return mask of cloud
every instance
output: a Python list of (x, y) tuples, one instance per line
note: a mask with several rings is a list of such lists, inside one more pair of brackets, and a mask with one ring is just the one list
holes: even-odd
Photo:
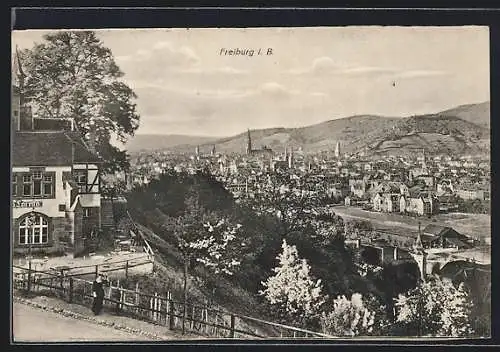
[(293, 95), (299, 94), (300, 92), (296, 90), (286, 88), (286, 87), (276, 82), (266, 82), (260, 86), (256, 92), (262, 95), (271, 97), (276, 98), (287, 98)]
[(394, 74), (398, 71), (397, 70), (389, 68), (383, 67), (364, 66), (360, 66), (356, 67), (353, 67), (345, 68), (334, 73), (348, 75), (377, 75)]
[(297, 74), (318, 73), (332, 72), (339, 67), (332, 58), (328, 57), (318, 57), (313, 60), (312, 64), (308, 67), (298, 68), (289, 70), (289, 74)]
[(445, 71), (433, 70), (411, 70), (407, 71), (402, 71), (397, 74), (397, 77), (402, 78), (424, 78), (431, 77), (444, 76), (449, 75), (449, 73)]
[(209, 68), (196, 67), (192, 67), (183, 69), (183, 68), (176, 70), (176, 72), (181, 73), (191, 74), (214, 75), (248, 75), (250, 72), (247, 70), (238, 69), (230, 66), (225, 66), (221, 67)]
[(196, 54), (193, 49), (185, 46), (177, 47), (168, 42), (158, 42), (153, 47), (146, 49), (138, 49), (133, 54), (124, 56), (117, 56), (116, 61), (128, 77), (140, 79), (155, 80), (159, 77), (161, 77), (163, 73), (178, 69), (185, 69), (197, 67), (200, 63), (200, 59)]
[(387, 76), (391, 76), (395, 78), (423, 78), (447, 75), (448, 73), (444, 71), (434, 70), (414, 69), (416, 70), (405, 70), (398, 68), (378, 66), (365, 66), (338, 64), (330, 57), (319, 57), (314, 59), (309, 67), (292, 69), (287, 72), (293, 75), (301, 75), (305, 74), (316, 75), (332, 75), (348, 77)]
[(310, 95), (316, 97), (326, 97), (329, 95), (323, 92), (311, 92)]

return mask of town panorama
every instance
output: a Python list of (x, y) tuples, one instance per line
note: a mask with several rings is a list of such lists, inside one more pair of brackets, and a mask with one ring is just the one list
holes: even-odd
[[(350, 27), (344, 28), (184, 30), (18, 32), (13, 36), (12, 151), (12, 249), (13, 257), (14, 341), (187, 339), (211, 338), (322, 338), (327, 339), (489, 337), (491, 321), (491, 229), (490, 112), (487, 60), (488, 30), (483, 28), (393, 28)], [(45, 318), (59, 328), (49, 332), (25, 327)], [(62, 319), (70, 319), (76, 328), (69, 333)], [(475, 46), (474, 55), (462, 43)]]

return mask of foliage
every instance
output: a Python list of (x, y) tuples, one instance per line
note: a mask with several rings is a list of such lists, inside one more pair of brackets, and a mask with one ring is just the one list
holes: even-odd
[(346, 222), (345, 231), (345, 237), (349, 239), (357, 239), (361, 236), (359, 235), (364, 235), (369, 234), (372, 230), (373, 232), (373, 226), (370, 221), (364, 220), (351, 220)]
[(234, 226), (229, 223), (227, 219), (222, 219), (213, 224), (209, 221), (203, 225), (206, 231), (197, 239), (187, 244), (196, 254), (196, 261), (202, 264), (206, 267), (214, 271), (216, 274), (223, 273), (227, 275), (233, 275), (233, 270), (241, 264), (240, 260), (233, 259), (236, 257), (235, 253), (240, 247), (234, 244), (241, 244), (237, 242), (237, 235), (242, 225), (238, 224)]
[(101, 179), (100, 192), (103, 197), (107, 197), (111, 198), (119, 196), (125, 194), (126, 190), (126, 185), (125, 181), (116, 179), (117, 180), (112, 180), (104, 177)]
[(466, 200), (459, 198), (457, 200), (458, 207), (458, 211), (466, 213), (483, 214), (491, 214), (491, 202), (487, 200), (476, 199), (472, 200)]
[(269, 303), (279, 309), (277, 314), (291, 322), (303, 321), (312, 318), (318, 314), (320, 308), (324, 301), (321, 292), (322, 289), (321, 280), (313, 280), (310, 274), (310, 267), (305, 259), (299, 259), (296, 247), (288, 245), (283, 239), (282, 248), (282, 253), (278, 256), (279, 266), (273, 269), (274, 275), (269, 277), (266, 282), (262, 282), (264, 289), (259, 292), (264, 296)]
[(134, 101), (136, 94), (122, 81), (123, 73), (116, 64), (111, 50), (105, 47), (93, 31), (63, 31), (44, 35), (44, 42), (36, 44), (33, 48), (24, 50), (19, 54), (24, 75), (20, 89), (26, 102), (31, 108), (35, 117), (66, 118), (73, 118), (79, 130), (87, 141), (91, 143), (105, 162), (104, 168), (109, 171), (126, 169), (129, 165), (128, 155), (110, 143), (113, 138), (124, 144), (129, 136), (133, 135), (139, 124), (139, 118)]
[(291, 232), (303, 229), (305, 225), (306, 219), (310, 218), (311, 211), (317, 205), (319, 200), (307, 195), (307, 190), (302, 187), (297, 181), (293, 182), (284, 175), (278, 174), (269, 175), (267, 182), (266, 181), (262, 186), (259, 192), (255, 198), (251, 200), (247, 200), (251, 208), (259, 214), (266, 213), (276, 215), (280, 222), (280, 233), (285, 236)]
[(404, 326), (408, 335), (425, 336), (465, 337), (472, 335), (472, 330), (470, 322), (470, 316), (472, 303), (468, 293), (462, 283), (456, 288), (451, 282), (437, 279), (422, 284), (416, 288), (403, 295), (399, 295), (395, 304), (397, 311), (397, 322)]
[(333, 308), (328, 313), (323, 312), (320, 320), (322, 329), (324, 333), (335, 336), (360, 336), (377, 335), (385, 324), (384, 318), (383, 307), (377, 306), (375, 302), (366, 303), (363, 297), (360, 293), (353, 293), (351, 299), (347, 299), (345, 295), (339, 296), (333, 300)]

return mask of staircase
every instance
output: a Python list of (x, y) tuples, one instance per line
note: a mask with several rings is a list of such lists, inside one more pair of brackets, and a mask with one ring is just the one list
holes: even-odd
[(103, 230), (111, 230), (115, 228), (114, 220), (113, 201), (110, 199), (102, 199), (101, 202), (101, 226)]

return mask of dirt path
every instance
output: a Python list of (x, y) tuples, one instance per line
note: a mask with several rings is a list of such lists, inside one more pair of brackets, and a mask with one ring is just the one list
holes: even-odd
[(13, 303), (13, 332), (14, 342), (64, 342), (87, 341), (150, 341), (147, 337), (136, 335), (104, 326), (97, 325), (90, 322), (63, 316), (56, 313), (42, 310), (19, 303)]

